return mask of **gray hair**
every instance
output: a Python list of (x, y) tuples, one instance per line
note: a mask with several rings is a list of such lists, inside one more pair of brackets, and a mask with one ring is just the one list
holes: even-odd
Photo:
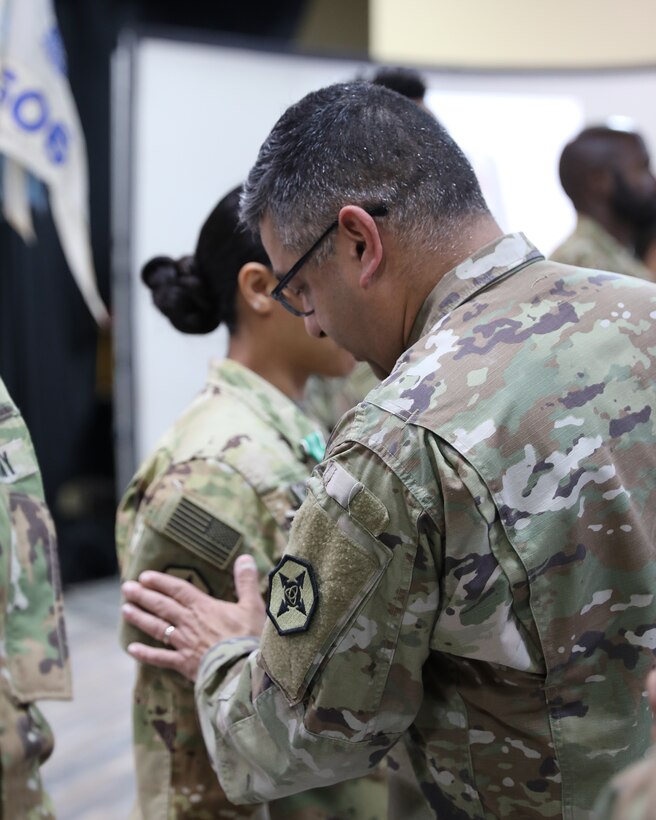
[(343, 205), (354, 204), (366, 208), (387, 205), (385, 223), (407, 241), (435, 248), (455, 233), (469, 217), (489, 213), (477, 179), (465, 155), (438, 121), (429, 113), (395, 91), (366, 82), (335, 84), (309, 94), (284, 112), (265, 141), (245, 184), (240, 203), (240, 219), (255, 233), (263, 217), (268, 216), (282, 244), (292, 250), (304, 249), (336, 218)]

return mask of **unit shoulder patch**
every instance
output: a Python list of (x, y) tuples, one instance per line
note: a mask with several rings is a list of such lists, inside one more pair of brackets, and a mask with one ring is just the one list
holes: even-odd
[(308, 561), (287, 554), (269, 574), (269, 591), (266, 613), (281, 636), (306, 631), (314, 614), (318, 600), (318, 589), (313, 568)]

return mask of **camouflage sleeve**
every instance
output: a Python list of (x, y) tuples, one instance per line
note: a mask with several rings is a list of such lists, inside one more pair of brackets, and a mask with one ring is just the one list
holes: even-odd
[(143, 502), (149, 497), (149, 488), (155, 485), (159, 476), (166, 471), (170, 457), (166, 450), (158, 450), (153, 457), (145, 461), (134, 476), (124, 493), (118, 507), (115, 525), (115, 541), (118, 563), (122, 575), (125, 571), (130, 546), (135, 528)]
[(241, 663), (233, 664), (250, 647), (222, 644), (208, 654), (196, 684), (197, 704), (205, 740), (223, 786), (232, 802), (257, 802), (357, 777), (374, 767), (414, 720), (422, 698), (422, 667), (428, 655), (431, 631), (438, 603), (437, 566), (441, 538), (437, 527), (398, 475), (366, 447), (350, 443), (316, 470), (309, 482), (309, 495), (295, 519), (287, 552), (270, 576), (267, 620), (259, 652), (254, 651)]
[[(116, 543), (121, 558), (123, 580), (136, 579), (145, 569), (154, 569), (181, 577), (216, 598), (235, 600), (231, 566), (238, 555), (245, 552), (253, 555), (260, 573), (264, 579), (284, 548), (287, 536), (283, 524), (239, 473), (219, 460), (197, 459), (183, 464), (175, 464), (141, 495), (139, 508), (130, 510), (130, 499), (135, 496), (134, 489), (129, 489), (119, 509), (117, 535), (124, 534), (129, 539), (127, 544)], [(125, 646), (134, 639), (154, 643), (125, 621), (121, 626), (121, 644)]]
[(3, 614), (0, 653), (0, 673), (15, 698), (26, 704), (42, 698), (67, 699), (71, 697), (70, 666), (64, 621), (63, 602), (56, 537), (53, 521), (45, 501), (40, 471), (30, 436), (22, 417), (9, 398), (0, 381), (0, 581), (0, 608)]

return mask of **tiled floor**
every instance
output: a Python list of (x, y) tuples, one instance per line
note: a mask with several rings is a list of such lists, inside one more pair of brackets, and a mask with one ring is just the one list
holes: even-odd
[(69, 702), (44, 701), (39, 704), (55, 733), (55, 752), (43, 768), (43, 776), (56, 808), (58, 820), (127, 820), (134, 798), (134, 779), (130, 733), (130, 705), (134, 663), (119, 647), (117, 640), (120, 598), (119, 581), (118, 577), (76, 585), (65, 591), (65, 608), (73, 675), (74, 700)]

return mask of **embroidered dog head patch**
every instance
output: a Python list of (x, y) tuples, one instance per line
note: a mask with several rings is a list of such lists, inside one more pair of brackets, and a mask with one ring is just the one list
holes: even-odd
[(318, 593), (316, 581), (312, 567), (307, 561), (288, 555), (283, 557), (279, 563), (269, 574), (269, 590), (267, 614), (280, 635), (292, 634), (307, 630), (315, 610), (318, 599)]

